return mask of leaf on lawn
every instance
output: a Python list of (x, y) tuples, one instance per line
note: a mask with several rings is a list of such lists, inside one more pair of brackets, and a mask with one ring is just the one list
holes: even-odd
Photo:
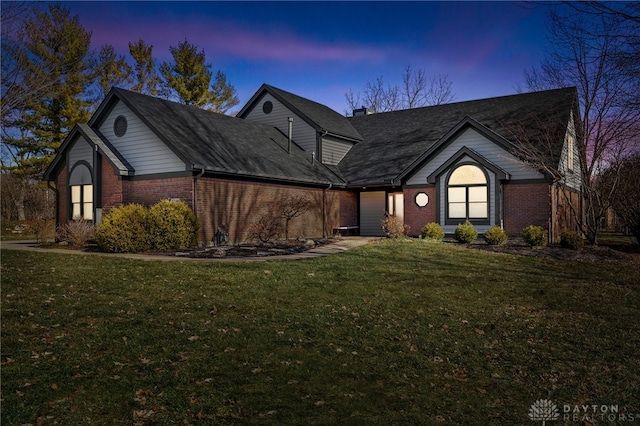
[(217, 306), (215, 305), (214, 304), (211, 310), (210, 313), (212, 316), (217, 316), (218, 310)]
[(477, 328), (473, 330), (475, 331), (474, 332), (479, 335), (483, 335), (486, 333), (482, 330)]
[(55, 383), (54, 382), (51, 386), (52, 391), (53, 390), (57, 390), (58, 389), (58, 385)]

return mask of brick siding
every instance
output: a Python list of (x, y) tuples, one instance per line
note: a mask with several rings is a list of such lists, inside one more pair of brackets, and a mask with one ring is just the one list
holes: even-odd
[[(436, 187), (425, 187), (423, 188), (406, 188), (403, 190), (404, 202), (404, 223), (410, 227), (408, 234), (411, 236), (416, 236), (420, 235), (422, 227), (428, 223), (436, 222)], [(415, 196), (422, 191), (427, 194), (429, 198), (429, 202), (426, 206), (422, 207), (417, 206), (415, 202)]]
[(315, 207), (298, 217), (291, 220), (289, 224), (289, 238), (295, 238), (299, 236), (308, 237), (320, 237), (331, 234), (333, 228), (338, 226), (340, 219), (340, 197), (338, 191), (327, 191), (325, 195), (325, 217), (324, 224), (325, 228), (323, 233), (323, 212), (322, 208), (323, 190), (319, 189), (211, 178), (199, 178), (197, 182), (197, 213), (201, 223), (200, 240), (204, 242), (211, 242), (219, 226), (227, 225), (231, 242), (241, 242), (250, 240), (249, 226), (264, 215), (273, 215), (278, 213), (278, 200), (286, 194), (295, 195), (308, 195), (315, 203)]
[(340, 213), (340, 226), (354, 226), (358, 225), (358, 194), (355, 192), (339, 191)]
[(114, 168), (106, 158), (102, 157), (101, 166), (102, 181), (101, 196), (101, 205), (103, 209), (103, 215), (107, 214), (111, 208), (120, 207), (125, 203), (124, 198), (124, 183), (115, 172)]
[(124, 181), (123, 190), (124, 195), (123, 200), (124, 204), (137, 203), (148, 207), (164, 199), (178, 199), (184, 202), (188, 205), (193, 208), (193, 177), (182, 177), (155, 179), (145, 179)]
[(66, 224), (68, 220), (69, 196), (68, 181), (68, 170), (66, 164), (58, 175), (56, 179), (56, 186), (58, 199), (57, 206), (58, 210), (57, 213), (57, 217), (58, 225)]
[(547, 183), (508, 183), (503, 186), (504, 200), (504, 228), (508, 235), (520, 235), (523, 229), (530, 225), (540, 226), (546, 229), (549, 229), (550, 211), (550, 185)]

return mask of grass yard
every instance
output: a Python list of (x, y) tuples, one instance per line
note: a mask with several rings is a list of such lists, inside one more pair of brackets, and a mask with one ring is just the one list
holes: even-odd
[[(640, 421), (640, 263), (580, 263), (484, 252), (453, 245), (411, 241), (383, 241), (333, 256), (294, 262), (239, 263), (137, 261), (114, 257), (30, 252), (2, 251), (2, 425), (43, 424), (85, 425), (94, 424), (149, 425), (153, 424), (396, 425), (514, 425), (543, 424), (529, 419), (529, 410), (538, 399), (550, 399), (560, 408), (560, 420), (548, 424), (628, 424), (629, 415)], [(564, 420), (563, 406), (588, 405), (618, 406), (614, 418), (588, 413)]]

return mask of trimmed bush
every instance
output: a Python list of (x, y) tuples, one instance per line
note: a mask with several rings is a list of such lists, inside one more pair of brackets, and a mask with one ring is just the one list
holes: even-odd
[(546, 245), (547, 241), (547, 231), (543, 228), (539, 226), (530, 225), (523, 229), (522, 233), (522, 237), (524, 241), (532, 247), (537, 246), (542, 246)]
[(489, 245), (500, 245), (504, 244), (507, 240), (507, 235), (503, 229), (500, 226), (496, 225), (487, 230), (483, 235), (484, 239)]
[(561, 247), (566, 248), (572, 249), (576, 250), (581, 248), (583, 245), (583, 239), (580, 233), (575, 231), (566, 230), (561, 233), (560, 238), (560, 243)]
[(147, 209), (143, 206), (139, 204), (131, 204), (116, 208), (111, 209), (108, 214), (104, 215), (101, 222), (97, 227), (95, 238), (98, 246), (102, 251), (109, 252), (139, 252), (147, 250), (151, 248), (148, 230), (147, 229)]
[(161, 200), (150, 208), (147, 215), (148, 230), (151, 242), (152, 249), (157, 250), (180, 250), (196, 246), (198, 234), (199, 226), (196, 216), (186, 203), (181, 201)]
[(406, 236), (410, 228), (408, 225), (405, 225), (403, 219), (399, 217), (395, 216), (387, 216), (382, 222), (383, 231), (388, 238), (392, 238), (396, 239)]
[(477, 237), (478, 233), (474, 226), (467, 220), (467, 221), (458, 225), (454, 233), (454, 237), (458, 242), (469, 243), (473, 242)]
[(432, 222), (427, 224), (422, 228), (421, 233), (422, 238), (437, 241), (441, 241), (445, 238), (445, 233), (441, 226), (437, 223)]

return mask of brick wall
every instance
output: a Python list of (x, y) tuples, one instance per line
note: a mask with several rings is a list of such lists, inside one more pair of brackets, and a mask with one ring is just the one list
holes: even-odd
[[(410, 226), (409, 233), (410, 236), (416, 236), (420, 235), (421, 230), (424, 225), (431, 222), (436, 222), (436, 187), (425, 187), (423, 188), (406, 188), (403, 190), (404, 202), (404, 224)], [(415, 197), (419, 192), (423, 192), (427, 194), (429, 198), (428, 204), (424, 207), (418, 207), (415, 202)]]
[(339, 191), (340, 215), (340, 226), (354, 226), (358, 225), (358, 194), (354, 192), (343, 191)]
[(508, 183), (503, 186), (504, 200), (504, 228), (508, 235), (520, 235), (522, 231), (526, 226), (533, 225), (540, 226), (548, 230), (551, 210), (550, 203), (550, 185), (547, 183)]
[(107, 214), (111, 208), (123, 206), (124, 202), (124, 182), (119, 178), (111, 164), (107, 159), (103, 157), (101, 163), (102, 184), (101, 193), (101, 205), (103, 209), (103, 215)]
[(193, 177), (182, 177), (155, 179), (130, 180), (123, 182), (123, 204), (138, 203), (148, 207), (164, 199), (170, 199), (174, 198), (179, 199), (188, 205), (193, 208)]
[[(323, 211), (322, 206), (323, 190), (291, 186), (208, 178), (199, 178), (197, 182), (197, 212), (201, 225), (200, 240), (204, 242), (211, 242), (219, 226), (224, 225), (228, 226), (230, 241), (235, 242), (249, 241), (249, 226), (258, 220), (262, 215), (277, 214), (279, 205), (278, 200), (286, 194), (295, 195), (308, 195), (315, 203), (315, 207), (298, 217), (291, 220), (289, 226), (289, 238), (295, 238), (299, 236), (308, 237), (323, 237)], [(327, 191), (325, 195), (325, 206), (324, 235), (330, 235), (333, 228), (338, 226), (340, 219), (340, 196), (338, 191)]]
[(66, 164), (58, 175), (56, 179), (56, 186), (58, 199), (57, 206), (58, 209), (57, 214), (58, 225), (65, 224), (68, 220), (68, 202), (69, 204), (68, 197), (69, 190), (68, 185), (68, 170)]

